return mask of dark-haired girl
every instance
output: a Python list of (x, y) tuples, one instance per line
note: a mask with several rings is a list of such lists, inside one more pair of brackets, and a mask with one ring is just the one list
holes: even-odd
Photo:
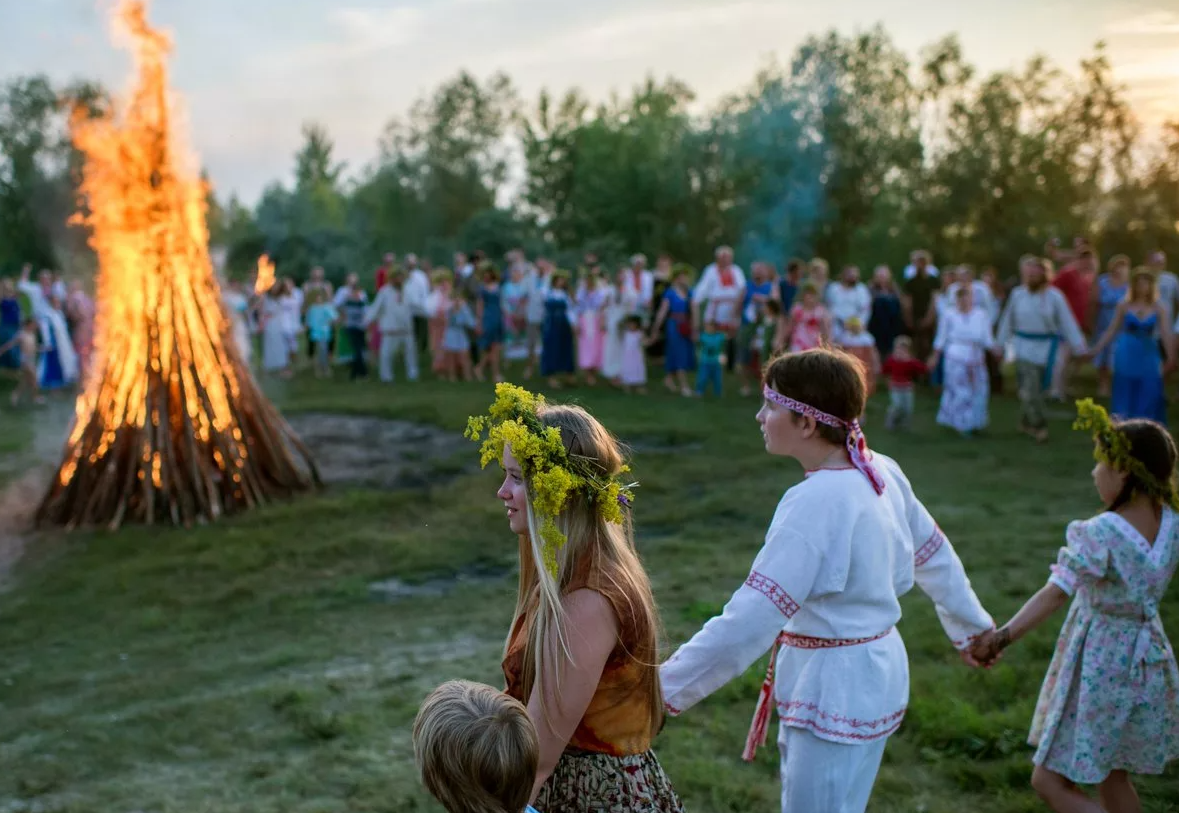
[[(1179, 756), (1179, 670), (1157, 610), (1179, 563), (1179, 525), (1174, 508), (1177, 502), (1173, 477), (1177, 447), (1168, 432), (1157, 423), (1139, 419), (1110, 424), (1104, 410), (1088, 401), (1078, 404), (1081, 416), (1078, 426), (1094, 430), (1096, 464), (1091, 476), (1106, 511), (1089, 520), (1071, 522), (1048, 583), (1038, 591), (1004, 627), (978, 641), (972, 654), (985, 662), (1041, 624), (1074, 596), (1041, 690), (1028, 741), (1036, 748), (1032, 786), (1057, 813), (1138, 813), (1142, 809), (1128, 774), (1161, 774), (1167, 762)], [(1089, 798), (1077, 785), (1097, 785), (1101, 804)]]
[(903, 722), (910, 690), (906, 649), (895, 626), (901, 616), (899, 598), (916, 583), (933, 599), (945, 631), (960, 651), (994, 626), (970, 586), (959, 558), (894, 461), (869, 450), (858, 422), (867, 396), (862, 365), (845, 352), (818, 349), (777, 357), (766, 370), (763, 405), (757, 416), (768, 453), (799, 461), (807, 475), (783, 495), (748, 577), (717, 616), (661, 667), (660, 675), (669, 714), (680, 714), (740, 674), (770, 649), (770, 666), (743, 755), (748, 761), (767, 735), (771, 706), (778, 707), (783, 811), (862, 813), (866, 808), (887, 739)]

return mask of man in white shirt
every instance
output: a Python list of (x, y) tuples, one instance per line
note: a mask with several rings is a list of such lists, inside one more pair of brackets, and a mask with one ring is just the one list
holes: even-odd
[(735, 338), (740, 326), (740, 315), (746, 285), (743, 270), (733, 263), (733, 250), (727, 246), (720, 246), (715, 251), (715, 262), (705, 268), (693, 293), (692, 305), (694, 332), (697, 337), (707, 322), (713, 322), (719, 330), (729, 336), (727, 352), (727, 368), (731, 371), (735, 363)]
[(910, 264), (906, 266), (903, 272), (903, 276), (905, 280), (911, 279), (916, 276), (918, 266), (924, 267), (928, 275), (935, 278), (939, 276), (939, 269), (932, 264), (931, 254), (924, 250), (916, 250), (911, 253), (910, 260)]
[(427, 306), (430, 290), (430, 282), (429, 277), (424, 270), (420, 268), (416, 254), (406, 254), (405, 300), (412, 314), (415, 349), (418, 353), (427, 352), (429, 344), (429, 338)]
[(860, 279), (860, 269), (856, 266), (848, 265), (842, 270), (839, 282), (828, 286), (825, 296), (827, 309), (831, 312), (833, 340), (837, 345), (843, 342), (847, 322), (854, 318), (859, 319), (862, 325), (868, 325), (871, 313), (871, 294), (867, 287)]
[(419, 374), (413, 330), (414, 318), (407, 291), (408, 285), (401, 270), (395, 268), (389, 274), (385, 283), (380, 289), (365, 315), (365, 327), (375, 325), (380, 336), (379, 351), (379, 377), (382, 382), (390, 383), (394, 381), (393, 363), (396, 355), (402, 355), (405, 362), (407, 377), (410, 381), (417, 381)]

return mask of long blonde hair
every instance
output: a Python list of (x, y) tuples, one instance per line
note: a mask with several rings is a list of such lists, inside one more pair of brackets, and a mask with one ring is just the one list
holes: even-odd
[[(534, 510), (530, 488), (527, 509), (528, 533), (519, 537), (520, 573), (515, 618), (525, 615), (536, 592), (539, 601), (525, 645), (522, 662), (522, 688), (525, 698), (530, 696), (539, 674), (542, 686), (541, 697), (545, 720), (549, 718), (544, 688), (559, 698), (564, 675), (547, 675), (543, 662), (557, 663), (570, 658), (567, 642), (567, 620), (561, 600), (577, 579), (588, 573), (619, 615), (620, 645), (632, 636), (633, 648), (626, 653), (644, 667), (643, 683), (650, 697), (652, 737), (661, 727), (664, 709), (657, 668), (659, 628), (658, 614), (650, 583), (637, 552), (629, 509), (624, 511), (622, 524), (605, 521), (585, 494), (575, 493), (556, 522), (568, 540), (557, 552), (558, 569), (555, 580), (544, 564), (541, 522)], [(590, 414), (578, 406), (544, 404), (537, 412), (542, 424), (559, 428), (567, 454), (591, 465), (603, 479), (619, 475), (624, 461), (620, 443)], [(505, 656), (513, 640), (510, 632), (505, 644)]]

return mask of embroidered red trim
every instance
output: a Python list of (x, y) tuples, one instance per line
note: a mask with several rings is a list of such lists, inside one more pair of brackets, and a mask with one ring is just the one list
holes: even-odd
[(780, 716), (780, 724), (787, 726), (806, 728), (820, 734), (858, 741), (872, 741), (888, 736), (895, 732), (902, 724), (905, 711), (903, 710), (897, 713), (902, 717), (887, 729), (866, 734), (858, 732), (834, 729), (823, 726), (808, 718), (788, 717)]
[[(815, 703), (808, 701), (778, 701), (777, 705), (780, 716), (785, 720), (794, 710), (803, 710), (821, 718), (833, 724), (840, 725), (855, 729), (873, 729), (893, 723), (903, 717), (907, 709), (903, 708), (883, 717), (872, 720), (862, 720), (824, 711)], [(809, 719), (792, 717), (789, 719)]]
[(775, 605), (787, 618), (791, 618), (801, 607), (778, 583), (768, 577), (756, 571), (752, 571), (746, 581), (745, 585), (761, 593), (771, 600)]
[(916, 567), (922, 567), (937, 553), (946, 541), (946, 537), (939, 527), (935, 525), (934, 531), (925, 543), (914, 553), (914, 563)]
[(872, 636), (850, 639), (831, 639), (808, 636), (785, 632), (781, 633), (778, 640), (783, 645), (803, 649), (822, 649), (852, 646), (879, 640), (891, 633), (892, 627), (882, 633)]
[(673, 706), (669, 703), (665, 701), (665, 710), (672, 716), (678, 716), (683, 713), (681, 710)]

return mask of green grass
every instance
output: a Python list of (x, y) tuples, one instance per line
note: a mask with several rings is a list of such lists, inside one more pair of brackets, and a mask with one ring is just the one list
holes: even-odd
[[(423, 580), (474, 566), (510, 569), (515, 549), (494, 494), (498, 476), (492, 471), (449, 479), (444, 487), (408, 492), (338, 489), (189, 531), (140, 528), (37, 539), (12, 591), (0, 596), (0, 811), (307, 811), (437, 811), (415, 780), (408, 729), (421, 697), (443, 679), (462, 677), (499, 684), (499, 652), (513, 607), (514, 579), (471, 583), (443, 597), (380, 601), (368, 588), (379, 579)], [(685, 641), (746, 576), (780, 494), (800, 476), (793, 464), (765, 456), (753, 416), (757, 403), (736, 398), (690, 402), (657, 393), (643, 400), (597, 390), (560, 394), (583, 403), (639, 451), (632, 466), (642, 483), (636, 506), (639, 545), (655, 586), (670, 646)], [(1067, 521), (1094, 512), (1090, 448), (1060, 413), (1051, 445), (1039, 448), (1014, 433), (1014, 401), (996, 398), (991, 436), (963, 441), (933, 425), (934, 400), (924, 398), (914, 434), (899, 437), (882, 431), (883, 399), (873, 402), (866, 430), (873, 447), (896, 457), (957, 548), (987, 609), (1003, 620), (1044, 582)], [(965, 669), (944, 637), (930, 602), (918, 590), (905, 599), (902, 628), (912, 665), (912, 701), (904, 727), (889, 742), (871, 811), (1031, 811), (1044, 809), (1029, 790), (1030, 751), (1023, 742), (1061, 617), (1016, 646), (994, 671)], [(764, 662), (683, 717), (670, 721), (655, 748), (690, 812), (777, 810), (777, 760), (772, 746), (748, 766), (739, 759)], [(467, 415), (487, 408), (492, 385), (329, 385), (301, 379), (273, 391), (284, 410), (364, 413), (423, 421), (460, 431)], [(34, 443), (35, 418), (3, 411), (0, 459), (16, 459)], [(1146, 811), (1172, 810), (1179, 793), (1179, 771), (1139, 782)], [(1179, 598), (1163, 606), (1164, 622), (1179, 622)]]

